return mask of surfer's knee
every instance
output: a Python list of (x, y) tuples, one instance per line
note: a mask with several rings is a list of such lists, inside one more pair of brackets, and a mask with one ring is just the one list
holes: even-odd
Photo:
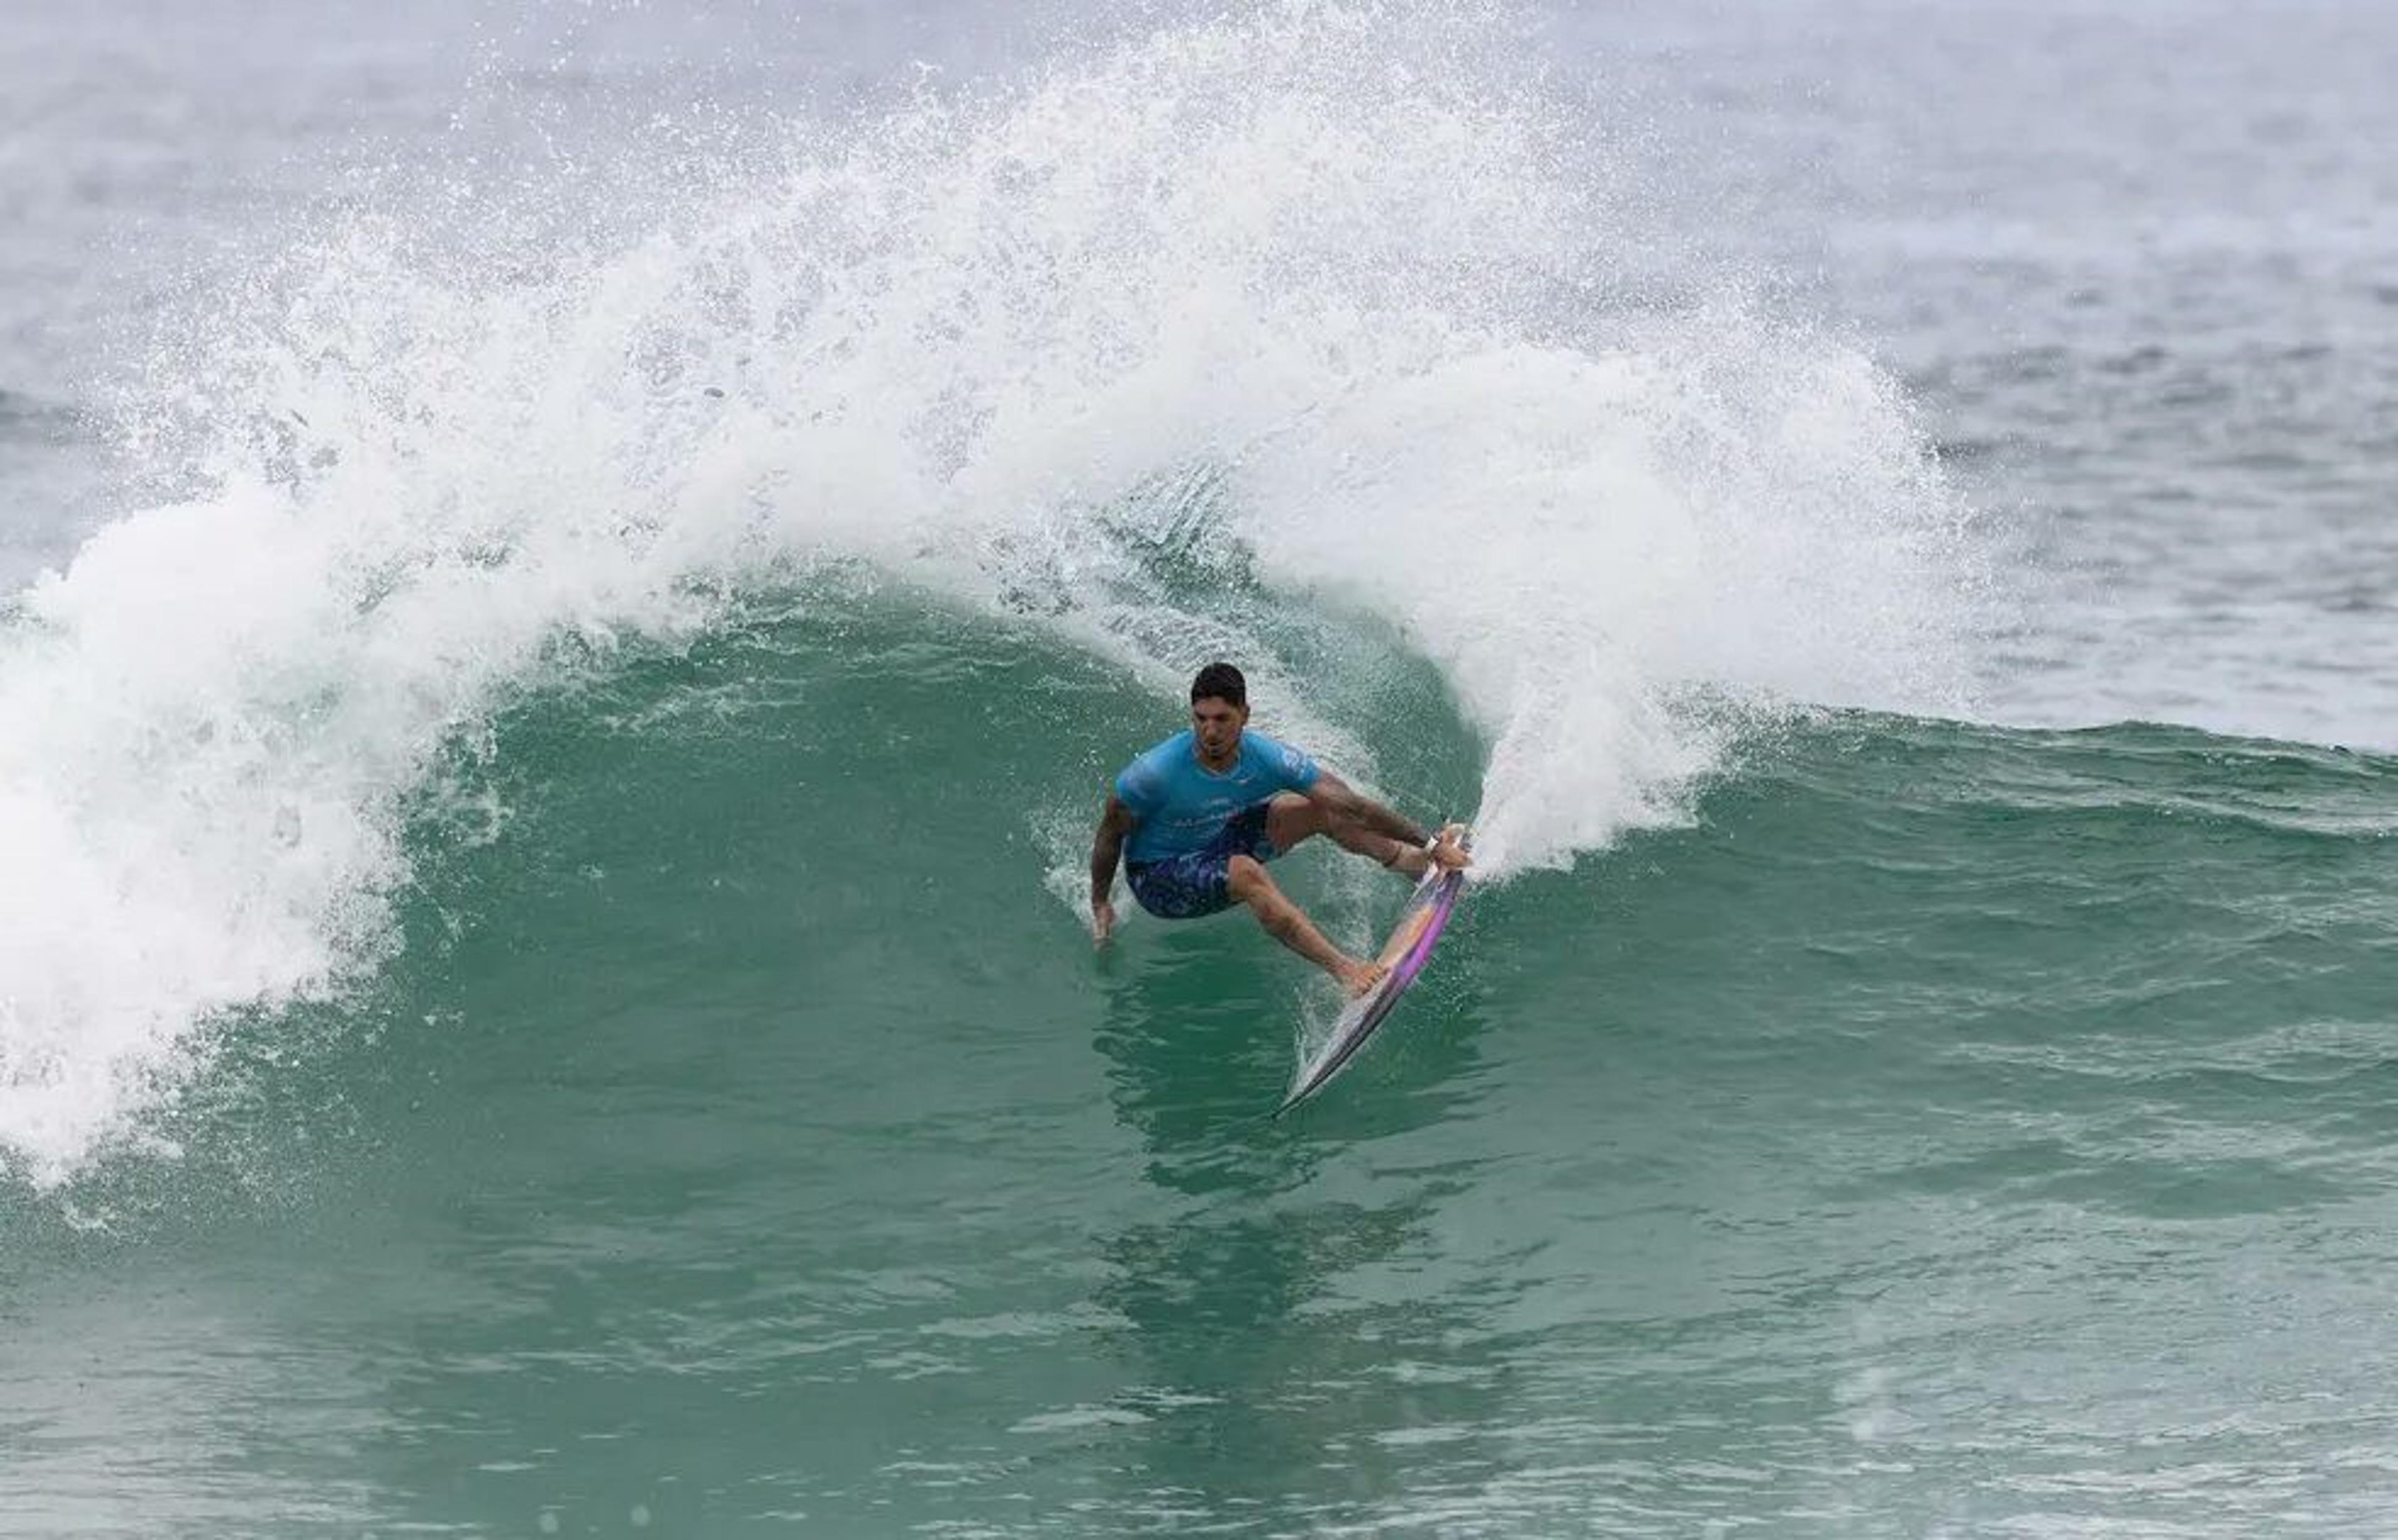
[(1325, 811), (1311, 799), (1300, 793), (1287, 791), (1276, 793), (1267, 806), (1267, 836), (1276, 849), (1286, 853), (1298, 844), (1327, 828)]
[(1246, 905), (1268, 929), (1277, 935), (1285, 934), (1298, 922), (1298, 910), (1281, 892), (1260, 861), (1246, 856), (1233, 856), (1228, 863), (1228, 889), (1235, 900)]

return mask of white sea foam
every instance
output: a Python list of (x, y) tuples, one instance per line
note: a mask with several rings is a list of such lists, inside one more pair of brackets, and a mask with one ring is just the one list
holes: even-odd
[[(347, 218), (164, 356), (152, 384), (210, 427), (192, 454), (207, 490), (181, 505), (129, 513), (23, 596), (0, 654), (0, 1146), (38, 1181), (64, 1176), (172, 1086), (209, 1013), (325, 990), (384, 954), (388, 894), (409, 877), (396, 801), (568, 631), (593, 637), (704, 625), (712, 595), (796, 560), (835, 554), (993, 601), (1042, 588), (1067, 630), (1165, 680), (1208, 651), (1243, 654), (1252, 615), (1215, 612), (1143, 575), (1126, 549), (1126, 498), (1158, 478), (1206, 466), (1221, 490), (1213, 537), (1245, 551), (1268, 596), (1332, 591), (1386, 615), (1443, 670), (1491, 750), (1479, 819), (1487, 871), (1557, 863), (1672, 810), (1676, 784), (1712, 762), (1719, 729), (1671, 702), (1684, 690), (1920, 705), (1959, 680), (1973, 597), (1957, 517), (1890, 385), (1852, 351), (1773, 317), (1724, 274), (1658, 283), (1669, 220), (1623, 191), (1637, 182), (1540, 95), (1474, 7), (1290, 5), (1065, 63), (1001, 100), (921, 101), (862, 127), (723, 158), (655, 210), (646, 236), (595, 255), (498, 235), (466, 247), (399, 208)], [(1336, 736), (1294, 681), (1273, 681), (1294, 723), (1364, 766), (1370, 742)]]

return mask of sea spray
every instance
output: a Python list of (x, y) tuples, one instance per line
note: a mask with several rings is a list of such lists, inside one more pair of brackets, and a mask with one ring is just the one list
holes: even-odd
[[(173, 505), (129, 512), (21, 598), (0, 654), (0, 832), (9, 876), (0, 997), (0, 1147), (38, 1182), (63, 1178), (187, 1073), (196, 1027), (214, 1012), (336, 989), (397, 946), (387, 900), (411, 876), (399, 806), (442, 747), (557, 671), (562, 636), (586, 667), (619, 635), (691, 635), (743, 590), (830, 561), (875, 566), (957, 601), (1038, 617), (1157, 682), (1218, 652), (1253, 663), (1280, 724), (1372, 778), (1375, 736), (1276, 650), (1288, 613), (1319, 601), (1359, 604), (1436, 664), (1490, 752), (1479, 815), (1485, 873), (1568, 861), (1628, 827), (1673, 817), (1676, 788), (1714, 762), (1727, 726), (1678, 699), (1839, 699), (1897, 707), (1945, 698), (1976, 625), (1972, 546), (1899, 397), (1858, 353), (1775, 314), (1728, 271), (1657, 287), (1652, 255), (1674, 211), (1640, 206), (1610, 142), (1486, 40), (1513, 19), (1477, 7), (1269, 7), (1054, 63), (1005, 92), (922, 97), (887, 115), (737, 150), (653, 210), (594, 208), (587, 226), (632, 236), (564, 239), (555, 193), (505, 177), (442, 181), (334, 215), (162, 353), (149, 386), (195, 402), (201, 436), (162, 434), (196, 488)], [(457, 202), (491, 204), (478, 240)]]

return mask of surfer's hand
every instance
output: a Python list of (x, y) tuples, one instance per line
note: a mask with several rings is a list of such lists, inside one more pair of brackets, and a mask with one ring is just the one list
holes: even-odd
[(1094, 940), (1096, 946), (1104, 946), (1109, 939), (1115, 922), (1115, 910), (1111, 901), (1101, 900), (1094, 903), (1092, 909)]
[(1430, 852), (1433, 862), (1446, 870), (1460, 870), (1471, 865), (1471, 857), (1461, 842), (1466, 827), (1462, 824), (1450, 824), (1441, 829)]

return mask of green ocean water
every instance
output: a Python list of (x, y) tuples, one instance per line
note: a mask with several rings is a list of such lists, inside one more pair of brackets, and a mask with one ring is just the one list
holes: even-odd
[[(1176, 722), (1176, 703), (1030, 622), (898, 592), (760, 607), (684, 646), (610, 654), (516, 701), (415, 800), (399, 952), (338, 999), (222, 1022), (216, 1061), (150, 1125), (181, 1157), (111, 1160), (61, 1192), (7, 1188), (0, 1533), (652, 1533), (1332, 1534), (2364, 1533), (2386, 1499), (2398, 1405), (2388, 1374), (2398, 905), (2390, 758), (2137, 725), (2050, 734), (1848, 711), (1750, 723), (1674, 825), (1470, 892), (1433, 968), (1376, 1046), (1314, 1104), (1271, 1122), (1303, 1033), (1333, 1002), (1246, 919), (1132, 924), (1100, 956), (1063, 896), (1104, 776)], [(1479, 747), (1434, 676), (1401, 665), (1317, 674), (1325, 696), (1395, 744), (1382, 776), (1432, 808), (1470, 804)], [(1336, 932), (1363, 937), (1403, 898), (1308, 848), (1280, 869)]]
[[(1622, 1537), (1625, 1540), (2353, 1540), (2396, 1530), (2398, 860), (2387, 495), (2395, 377), (2384, 22), (2351, 4), (1700, 8), (1382, 0), (1052, 9), (598, 4), (93, 7), (0, 6), (0, 1540), (571, 1535)], [(1365, 1056), (1292, 1116), (1269, 1116), (1338, 1001), (1242, 914), (1176, 925), (1136, 913), (1097, 952), (1081, 904), (1102, 787), (1182, 719), (1191, 671), (1218, 655), (1248, 669), (1259, 721), (1420, 819), (1473, 818), (1480, 867), (1426, 975)], [(1340, 941), (1367, 946), (1406, 896), (1388, 873), (1309, 847), (1275, 870)]]

